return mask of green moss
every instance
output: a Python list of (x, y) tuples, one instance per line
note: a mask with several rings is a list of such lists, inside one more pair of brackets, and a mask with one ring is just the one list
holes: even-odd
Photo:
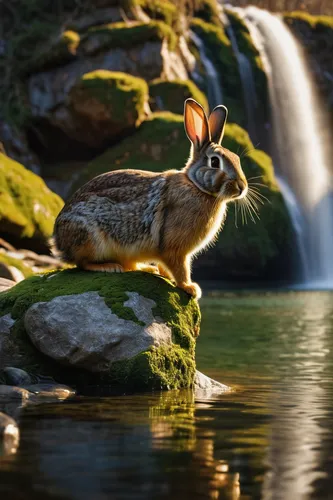
[(52, 234), (54, 221), (56, 216), (62, 207), (63, 203), (60, 197), (48, 189), (44, 182), (41, 178), (25, 168), (20, 164), (7, 157), (4, 153), (0, 153), (0, 231), (10, 234), (16, 237), (35, 238), (45, 242)]
[(243, 100), (243, 91), (237, 61), (233, 52), (230, 41), (227, 36), (223, 27), (214, 25), (195, 18), (192, 22), (191, 26), (193, 30), (203, 41), (208, 55), (212, 61), (220, 77), (220, 81), (223, 91), (224, 103), (232, 112), (230, 119), (234, 122), (246, 127), (246, 119), (245, 108)]
[(0, 253), (0, 263), (2, 263), (8, 266), (12, 266), (16, 268), (20, 271), (21, 271), (25, 278), (26, 278), (32, 275), (33, 273), (32, 269), (21, 260), (7, 255), (3, 253)]
[(145, 116), (145, 106), (148, 101), (148, 87), (146, 83), (143, 79), (129, 75), (125, 73), (102, 70), (99, 70), (83, 75), (70, 92), (70, 99), (74, 108), (86, 108), (85, 103), (89, 103), (92, 112), (94, 108), (92, 99), (104, 105), (106, 113), (116, 128), (120, 130), (139, 125)]
[(194, 15), (199, 18), (206, 22), (218, 25), (220, 24), (217, 0), (197, 0), (194, 4)]
[[(196, 301), (181, 290), (175, 287), (164, 278), (147, 273), (135, 272), (121, 274), (97, 273), (86, 272), (72, 269), (32, 277), (20, 283), (8, 291), (0, 294), (0, 305), (1, 315), (11, 312), (13, 318), (17, 320), (11, 332), (13, 341), (20, 346), (26, 361), (25, 368), (34, 373), (52, 375), (56, 380), (69, 383), (94, 383), (98, 382), (120, 384), (132, 389), (145, 388), (177, 388), (181, 386), (190, 386), (193, 381), (195, 340), (194, 339), (198, 332), (200, 320), (200, 312)], [(26, 311), (33, 303), (49, 301), (58, 296), (77, 294), (90, 291), (97, 291), (114, 313), (123, 318), (142, 324), (136, 317), (132, 309), (123, 305), (128, 298), (126, 292), (137, 292), (155, 301), (156, 306), (153, 310), (154, 315), (162, 318), (171, 327), (175, 345), (151, 350), (140, 354), (129, 360), (115, 363), (108, 374), (100, 376), (94, 375), (84, 370), (77, 370), (59, 366), (49, 358), (43, 355), (32, 345), (25, 332), (23, 318)]]
[(73, 187), (73, 191), (92, 178), (111, 169), (139, 168), (145, 170), (158, 171), (175, 168), (182, 168), (188, 155), (189, 149), (189, 144), (184, 132), (183, 120), (182, 116), (166, 112), (162, 113), (154, 113), (143, 123), (135, 134), (129, 138), (124, 140), (95, 159), (83, 170), (81, 175)]
[(138, 3), (149, 16), (154, 20), (160, 20), (172, 27), (177, 23), (178, 17), (178, 11), (177, 6), (170, 1), (166, 0), (138, 0)]
[(305, 23), (311, 27), (320, 30), (325, 29), (329, 29), (329, 30), (333, 29), (333, 16), (319, 15), (312, 15), (306, 12), (302, 11), (295, 11), (293, 12), (288, 12), (283, 15), (284, 20), (289, 24), (295, 21), (301, 21)]
[(152, 99), (151, 108), (154, 110), (160, 109), (169, 111), (175, 113), (182, 114), (184, 107), (184, 100), (191, 97), (200, 103), (207, 112), (208, 110), (208, 103), (205, 96), (194, 83), (188, 80), (185, 81), (181, 80), (176, 80), (169, 82), (158, 79), (153, 81), (149, 85), (149, 92)]
[(82, 47), (92, 53), (111, 48), (128, 48), (149, 42), (167, 40), (170, 50), (174, 50), (177, 42), (177, 38), (171, 27), (160, 21), (152, 21), (148, 23), (136, 23), (128, 24), (123, 22), (115, 23), (94, 27), (89, 29), (87, 34), (82, 39)]
[(128, 361), (114, 363), (111, 368), (110, 376), (115, 383), (126, 386), (132, 390), (141, 390), (145, 388), (158, 390), (187, 388), (192, 386), (195, 373), (195, 361), (186, 351), (177, 345), (163, 346), (139, 354)]

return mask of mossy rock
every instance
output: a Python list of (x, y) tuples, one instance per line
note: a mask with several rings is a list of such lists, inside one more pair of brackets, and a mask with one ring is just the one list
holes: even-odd
[(55, 219), (63, 205), (61, 198), (50, 190), (48, 188), (40, 177), (25, 168), (17, 162), (11, 159), (4, 154), (0, 152), (0, 233), (10, 241), (17, 243), (23, 239), (25, 248), (33, 248), (40, 247), (44, 250), (47, 246), (47, 242), (52, 234)]
[[(262, 278), (271, 273), (278, 266), (280, 261), (286, 263), (293, 243), (292, 229), (288, 213), (275, 178), (271, 159), (262, 151), (255, 149), (246, 131), (235, 124), (227, 124), (222, 145), (243, 156), (241, 162), (246, 175), (250, 182), (260, 182), (259, 190), (268, 200), (262, 206), (259, 202), (259, 220), (255, 219), (255, 224), (248, 216), (248, 223), (243, 226), (241, 214), (238, 214), (238, 229), (235, 225), (234, 205), (230, 203), (225, 226), (213, 248), (199, 257), (196, 262), (196, 268), (207, 272), (205, 277), (217, 277)], [(190, 144), (185, 134), (182, 116), (164, 112), (153, 114), (150, 119), (144, 122), (136, 134), (107, 151), (89, 164), (75, 185), (75, 189), (97, 175), (112, 170), (137, 168), (152, 171), (160, 171), (183, 168), (188, 157)], [(233, 119), (232, 109), (229, 117)]]
[(207, 54), (213, 63), (220, 77), (220, 82), (223, 92), (224, 105), (231, 109), (233, 114), (232, 121), (246, 128), (246, 118), (245, 107), (243, 97), (243, 91), (239, 71), (238, 64), (232, 48), (231, 43), (222, 25), (216, 25), (203, 21), (202, 19), (194, 18), (191, 23), (191, 27), (204, 43)]
[(171, 0), (138, 0), (138, 3), (151, 19), (156, 20), (162, 21), (173, 28), (176, 25), (178, 20), (179, 14), (177, 7)]
[(149, 85), (149, 90), (151, 101), (151, 107), (153, 111), (163, 110), (182, 115), (184, 107), (184, 100), (188, 98), (193, 98), (203, 106), (206, 111), (208, 111), (208, 102), (205, 96), (191, 80), (175, 80), (171, 82), (164, 81), (160, 79), (151, 81)]
[[(192, 387), (195, 370), (195, 339), (199, 332), (200, 312), (197, 302), (183, 291), (177, 288), (162, 277), (142, 272), (131, 272), (122, 274), (94, 273), (72, 269), (28, 278), (6, 292), (0, 294), (0, 317), (10, 314), (15, 322), (11, 328), (9, 349), (17, 366), (35, 374), (52, 376), (57, 382), (80, 386), (90, 384), (105, 384), (131, 390), (162, 389)], [(116, 316), (132, 324), (143, 324), (132, 308), (124, 305), (131, 291), (141, 295), (146, 300), (155, 302), (151, 313), (171, 330), (172, 344), (154, 346), (129, 358), (111, 364), (107, 370), (99, 373), (77, 367), (62, 365), (36, 348), (27, 333), (27, 324), (24, 320), (36, 304), (50, 304), (53, 299), (65, 297), (66, 302), (72, 298), (91, 292), (97, 293), (104, 305)], [(13, 360), (9, 360), (4, 364), (8, 366)]]
[(44, 48), (35, 54), (33, 56), (25, 73), (30, 73), (43, 70), (54, 67), (59, 65), (63, 65), (75, 59), (77, 54), (77, 50), (80, 43), (80, 35), (76, 32), (72, 30), (66, 30), (53, 40)]
[(76, 139), (93, 147), (101, 147), (107, 142), (139, 126), (145, 117), (148, 103), (148, 86), (144, 80), (124, 73), (99, 70), (83, 75), (71, 90), (69, 97), (69, 107), (74, 123), (73, 128)]
[(218, 6), (217, 0), (196, 0), (194, 3), (194, 15), (199, 18), (208, 23), (216, 24), (216, 25), (220, 24)]
[(115, 48), (129, 48), (149, 42), (161, 42), (167, 39), (168, 46), (171, 51), (175, 49), (177, 42), (177, 38), (171, 27), (161, 21), (152, 21), (148, 23), (141, 23), (137, 22), (129, 24), (124, 22), (114, 23), (94, 27), (90, 28), (86, 34), (82, 37), (82, 41), (79, 48), (84, 52), (92, 54), (105, 50)]

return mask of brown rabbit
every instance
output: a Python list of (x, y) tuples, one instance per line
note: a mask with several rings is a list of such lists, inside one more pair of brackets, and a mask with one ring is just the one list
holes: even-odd
[(247, 182), (238, 156), (220, 145), (222, 139), (228, 111), (224, 106), (217, 106), (210, 115), (208, 120), (202, 107), (192, 99), (186, 99), (184, 117), (186, 133), (192, 144), (190, 157), (183, 170), (171, 170), (159, 173), (136, 170), (113, 171), (97, 176), (78, 190), (66, 204), (56, 219), (55, 228), (55, 243), (64, 260), (74, 263), (82, 269), (93, 271), (122, 272), (141, 269), (153, 272), (157, 270), (155, 266), (144, 266), (144, 263), (157, 263), (159, 273), (175, 281), (177, 285), (193, 296), (200, 298), (201, 292), (199, 286), (191, 281), (191, 258), (211, 242), (217, 234), (225, 217), (227, 202), (244, 197), (247, 192)]

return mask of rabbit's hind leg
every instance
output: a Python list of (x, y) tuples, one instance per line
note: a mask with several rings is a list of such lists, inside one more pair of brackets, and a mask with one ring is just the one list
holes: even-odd
[(120, 273), (124, 272), (124, 267), (117, 263), (106, 262), (98, 263), (90, 263), (86, 262), (88, 263), (82, 263), (80, 267), (85, 270), (90, 271), (99, 271)]

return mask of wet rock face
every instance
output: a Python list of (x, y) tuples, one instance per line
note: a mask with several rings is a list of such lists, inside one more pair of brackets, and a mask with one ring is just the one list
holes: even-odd
[(49, 302), (36, 303), (26, 311), (24, 321), (26, 330), (33, 344), (42, 352), (51, 358), (64, 364), (84, 368), (90, 371), (106, 372), (114, 362), (131, 358), (151, 347), (171, 344), (171, 329), (160, 319), (153, 317), (152, 308), (157, 304), (152, 300), (148, 299), (135, 292), (127, 292), (128, 300), (124, 303), (125, 307), (131, 308), (138, 319), (140, 323), (120, 318), (105, 304), (105, 300), (96, 292), (88, 292), (81, 294), (57, 297)]

